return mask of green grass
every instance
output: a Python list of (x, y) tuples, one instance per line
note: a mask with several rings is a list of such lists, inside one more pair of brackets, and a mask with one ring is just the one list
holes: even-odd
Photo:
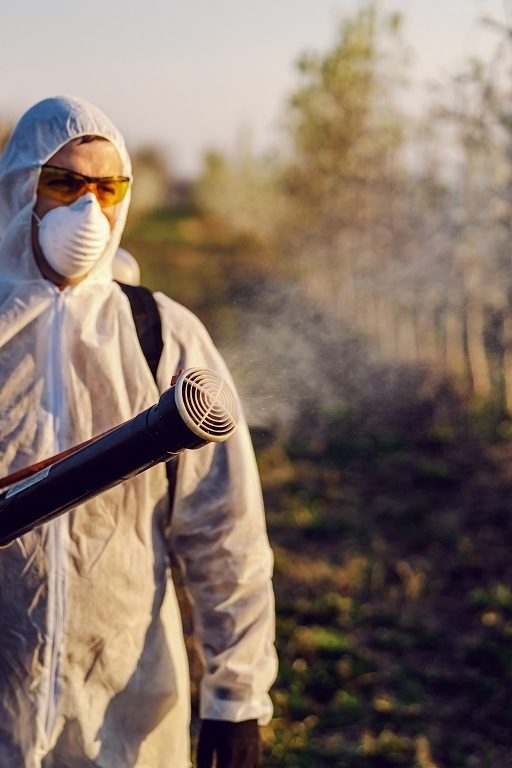
[[(274, 692), (277, 719), (267, 733), (264, 766), (308, 766), (456, 768), (467, 766), (503, 768), (512, 763), (512, 568), (509, 554), (512, 536), (512, 518), (509, 513), (511, 487), (506, 471), (512, 452), (508, 442), (495, 434), (494, 440), (463, 412), (454, 414), (454, 422), (436, 430), (427, 422), (416, 433), (373, 433), (356, 423), (354, 415), (335, 420), (335, 430), (322, 449), (301, 452), (296, 442), (286, 449), (284, 462), (301, 469), (284, 474), (282, 484), (271, 482), (268, 495), (270, 538), (275, 547), (280, 671)], [(263, 449), (259, 457), (264, 487), (267, 458)], [(350, 446), (350, 432), (358, 436)]]

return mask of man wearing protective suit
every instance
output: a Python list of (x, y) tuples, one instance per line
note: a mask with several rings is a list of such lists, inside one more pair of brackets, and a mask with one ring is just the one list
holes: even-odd
[[(271, 563), (256, 468), (246, 426), (241, 424), (231, 440), (184, 453), (180, 462), (171, 527), (164, 465), (158, 465), (27, 534), (0, 552), (0, 768), (182, 768), (189, 765), (189, 686), (186, 654), (174, 589), (169, 577), (169, 551), (176, 552), (194, 603), (196, 635), (206, 663), (200, 696), (201, 724), (198, 767), (251, 768), (257, 764), (258, 726), (271, 719), (269, 688), (275, 676)], [(0, 159), (0, 465), (1, 477), (79, 443), (135, 416), (158, 400), (158, 392), (137, 338), (128, 299), (112, 279), (111, 263), (121, 237), (129, 204), (131, 167), (122, 137), (101, 111), (83, 101), (69, 97), (43, 100), (23, 115)], [(188, 311), (162, 294), (156, 294), (164, 346), (157, 377), (162, 391), (178, 369), (196, 366), (211, 368), (230, 381), (229, 373), (201, 323)]]

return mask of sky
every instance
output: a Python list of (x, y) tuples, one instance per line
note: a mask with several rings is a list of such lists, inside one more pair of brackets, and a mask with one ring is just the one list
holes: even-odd
[[(279, 139), (287, 98), (299, 82), (295, 62), (304, 51), (325, 51), (332, 47), (340, 21), (363, 4), (363, 0), (146, 0), (145, 4), (131, 0), (89, 0), (84, 3), (55, 0), (35, 4), (32, 0), (3, 0), (0, 34), (0, 117), (15, 122), (30, 105), (47, 96), (61, 94), (80, 95), (103, 109), (121, 129), (131, 147), (155, 143), (167, 153), (176, 172), (187, 176), (198, 171), (205, 148), (231, 149), (241, 133), (249, 133), (256, 150), (274, 146)], [(425, 82), (444, 80), (472, 55), (489, 56), (496, 43), (496, 36), (478, 20), (483, 16), (512, 24), (512, 0), (379, 0), (383, 9), (404, 12), (404, 37), (412, 53), (412, 103), (420, 103)]]

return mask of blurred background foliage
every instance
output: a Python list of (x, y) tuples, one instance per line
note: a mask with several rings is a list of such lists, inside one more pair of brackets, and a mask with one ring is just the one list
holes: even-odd
[[(512, 169), (511, 30), (494, 23), (496, 52), (490, 61), (471, 61), (433, 92), (420, 115), (408, 111), (408, 53), (399, 15), (379, 13), (378, 3), (364, 2), (358, 12), (341, 22), (334, 46), (325, 52), (306, 52), (297, 65), (298, 86), (283, 108), (283, 144), (262, 156), (253, 150), (248, 134), (229, 152), (208, 150), (198, 179), (180, 180), (157, 147), (134, 150), (133, 204), (123, 244), (140, 262), (144, 283), (189, 306), (206, 324), (234, 372), (250, 421), (266, 498), (270, 536), (276, 557), (277, 639), (281, 670), (274, 690), (275, 718), (265, 732), (264, 766), (374, 768), (505, 768), (512, 765), (512, 526), (510, 508), (512, 485), (512, 276), (511, 241)], [(8, 137), (9, 127), (0, 122), (0, 143)]]
[(260, 156), (243, 135), (230, 153), (206, 152), (201, 177), (185, 184), (167, 175), (167, 206), (134, 212), (123, 244), (139, 258), (145, 282), (191, 307), (204, 321), (232, 366), (251, 422), (266, 499), (270, 535), (276, 558), (277, 638), (281, 669), (273, 693), (276, 717), (265, 731), (265, 766), (373, 768), (504, 768), (512, 763), (512, 596), (511, 547), (512, 367), (511, 257), (512, 141), (510, 30), (496, 27), (496, 54), (491, 62), (471, 62), (432, 95), (424, 114), (412, 118), (407, 109), (407, 52), (398, 15), (382, 16), (372, 2), (341, 23), (335, 45), (327, 52), (307, 52), (298, 63), (298, 87), (283, 107), (283, 145)]

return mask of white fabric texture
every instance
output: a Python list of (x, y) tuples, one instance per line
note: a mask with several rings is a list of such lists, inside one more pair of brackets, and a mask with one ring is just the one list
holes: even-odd
[(130, 285), (140, 285), (141, 281), (140, 267), (134, 256), (124, 248), (118, 248), (113, 260), (112, 268), (113, 278), (118, 281)]
[[(178, 608), (170, 577), (169, 552), (171, 545), (183, 565), (186, 583), (195, 603), (197, 633), (206, 662), (201, 704), (202, 717), (239, 721), (255, 717), (266, 723), (272, 714), (268, 691), (276, 672), (271, 581), (272, 558), (266, 534), (258, 476), (246, 425), (242, 423), (231, 440), (184, 453), (180, 459), (173, 523), (169, 534), (166, 471), (160, 464), (26, 535), (0, 553), (0, 768), (184, 768), (189, 765), (189, 692), (187, 663)], [(140, 347), (127, 298), (112, 280), (111, 263), (120, 241), (129, 202), (129, 192), (120, 204), (116, 223), (103, 256), (81, 283), (60, 291), (40, 275), (32, 253), (30, 230), (39, 168), (69, 140), (90, 133), (109, 139), (121, 154), (124, 175), (131, 175), (130, 162), (121, 136), (101, 112), (83, 100), (61, 96), (41, 102), (23, 116), (0, 159), (0, 467), (1, 477), (96, 435), (144, 410), (158, 400), (158, 392)], [(201, 323), (190, 312), (162, 294), (157, 294), (164, 345), (157, 378), (162, 391), (179, 367), (206, 366), (232, 381), (222, 360)]]

